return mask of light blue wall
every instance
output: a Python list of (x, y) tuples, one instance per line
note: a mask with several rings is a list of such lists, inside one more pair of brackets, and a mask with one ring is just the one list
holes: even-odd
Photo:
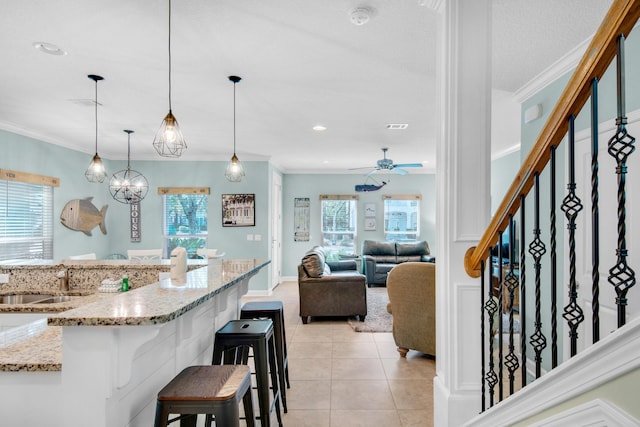
[[(162, 198), (157, 192), (157, 187), (210, 187), (209, 208), (209, 227), (208, 246), (226, 252), (228, 258), (261, 258), (266, 259), (270, 257), (270, 173), (272, 169), (267, 162), (243, 162), (247, 176), (239, 183), (228, 183), (224, 177), (225, 162), (200, 162), (163, 160), (153, 161), (133, 161), (131, 166), (145, 175), (150, 183), (149, 193), (141, 203), (142, 240), (138, 243), (131, 243), (129, 236), (129, 206), (113, 200), (108, 191), (108, 178), (102, 184), (93, 184), (86, 181), (83, 173), (93, 156), (0, 130), (0, 152), (4, 153), (0, 162), (0, 168), (22, 171), (60, 178), (60, 187), (54, 189), (54, 259), (63, 259), (70, 255), (95, 252), (100, 259), (112, 253), (126, 254), (127, 249), (146, 249), (162, 247)], [(103, 235), (98, 228), (93, 229), (92, 236), (65, 228), (59, 221), (59, 214), (68, 200), (89, 197), (94, 197), (93, 204), (99, 209), (107, 203), (106, 221), (107, 235)], [(252, 193), (256, 195), (256, 227), (221, 227), (221, 195), (228, 193)], [(251, 290), (267, 290), (269, 274), (264, 268), (251, 282)], [(119, 170), (126, 168), (126, 161), (111, 161), (103, 159), (110, 175)], [(248, 241), (247, 234), (260, 234), (263, 239)]]
[[(382, 198), (382, 194), (422, 194), (420, 226), (420, 239), (428, 242), (433, 255), (436, 255), (435, 226), (436, 199), (434, 174), (409, 174), (404, 176), (392, 175), (390, 183), (378, 191), (356, 193), (353, 188), (357, 184), (362, 184), (364, 180), (362, 175), (347, 174), (339, 175), (304, 174), (286, 174), (283, 180), (283, 255), (282, 276), (287, 277), (297, 277), (297, 266), (305, 252), (313, 246), (321, 244), (320, 233), (320, 204), (319, 195), (324, 194), (358, 194), (358, 232), (356, 250), (360, 252), (361, 242), (366, 239), (373, 240), (384, 240)], [(311, 233), (309, 242), (294, 242), (294, 198), (308, 197), (310, 201), (310, 229)], [(363, 211), (365, 203), (375, 203), (377, 207), (377, 231), (364, 231), (364, 216)]]
[(521, 165), (520, 152), (519, 150), (491, 161), (491, 211), (493, 215), (496, 211), (513, 181)]

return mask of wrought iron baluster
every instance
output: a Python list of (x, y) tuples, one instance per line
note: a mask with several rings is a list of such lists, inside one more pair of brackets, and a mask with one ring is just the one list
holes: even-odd
[(493, 320), (498, 308), (498, 306), (494, 298), (493, 291), (493, 280), (491, 262), (491, 251), (489, 251), (488, 257), (490, 261), (490, 267), (487, 269), (490, 283), (487, 298), (487, 300), (483, 306), (489, 320), (490, 329), (489, 340), (489, 358), (488, 371), (485, 377), (486, 382), (489, 388), (488, 392), (489, 394), (489, 405), (491, 408), (494, 404), (495, 385), (498, 383), (498, 377), (495, 370), (493, 338), (496, 331), (493, 325)]
[(502, 231), (500, 231), (497, 255), (498, 264), (497, 265), (499, 279), (498, 300), (499, 311), (498, 320), (498, 376), (499, 382), (498, 386), (499, 396), (499, 401), (502, 401), (504, 397), (504, 379), (503, 370), (504, 366), (503, 343), (503, 326), (502, 317), (504, 300), (503, 289), (503, 278), (501, 254), (503, 243)]
[(513, 215), (509, 216), (509, 269), (504, 280), (508, 293), (509, 329), (509, 334), (508, 355), (507, 353), (505, 364), (509, 373), (509, 394), (514, 394), (515, 372), (519, 367), (519, 362), (518, 358), (515, 354), (514, 337), (514, 319), (513, 306), (515, 295), (515, 291), (518, 286), (518, 279), (514, 272), (514, 247), (515, 235)]
[(520, 267), (520, 327), (521, 365), (522, 389), (526, 386), (527, 382), (526, 361), (526, 287), (526, 274), (525, 248), (526, 244), (525, 227), (525, 203), (526, 197), (523, 195), (520, 196), (520, 217), (521, 221), (520, 230), (520, 255), (519, 259)]
[(558, 331), (557, 308), (557, 256), (556, 199), (556, 147), (552, 146), (550, 152), (550, 259), (551, 281), (551, 347), (552, 369), (558, 366)]
[(592, 341), (594, 344), (599, 341), (600, 335), (599, 306), (599, 205), (598, 182), (598, 171), (599, 167), (598, 160), (599, 141), (598, 128), (598, 78), (592, 79), (591, 100), (591, 133), (592, 137), (591, 158), (591, 193), (592, 215), (592, 321)]
[(618, 312), (618, 327), (623, 326), (626, 322), (627, 291), (636, 284), (635, 271), (627, 263), (628, 252), (626, 246), (626, 209), (625, 205), (626, 197), (625, 189), (627, 168), (626, 162), (629, 155), (635, 151), (635, 138), (628, 134), (626, 127), (627, 121), (625, 107), (624, 40), (624, 36), (620, 35), (617, 41), (617, 102), (618, 116), (616, 120), (617, 130), (616, 134), (609, 140), (608, 147), (609, 154), (616, 159), (617, 164), (616, 171), (618, 178), (618, 223), (617, 260), (616, 264), (609, 270), (608, 282), (615, 287), (617, 296), (616, 301)]
[[(480, 311), (481, 315), (481, 363), (481, 378), (482, 382), (481, 389), (481, 412), (484, 412), (486, 408), (486, 401), (485, 397), (486, 393), (485, 374), (485, 365), (486, 361), (485, 352), (485, 313), (482, 307), (484, 307), (485, 289), (485, 261), (482, 261), (480, 266), (481, 270), (481, 295), (480, 299), (481, 307)], [(489, 323), (491, 331), (491, 320)], [(491, 258), (489, 253), (489, 255), (489, 261)]]
[(539, 194), (539, 174), (535, 173), (534, 194), (534, 238), (529, 247), (529, 252), (534, 259), (535, 283), (535, 330), (533, 335), (531, 336), (530, 341), (535, 353), (536, 371), (536, 378), (539, 378), (541, 374), (541, 365), (542, 359), (541, 354), (546, 346), (546, 338), (542, 333), (541, 329), (542, 325), (541, 316), (541, 280), (540, 276), (541, 266), (541, 258), (546, 252), (546, 248), (540, 237), (541, 232), (539, 221), (540, 217)]
[(564, 309), (563, 317), (567, 322), (570, 329), (569, 335), (571, 340), (571, 357), (577, 353), (577, 329), (580, 323), (584, 322), (584, 314), (577, 302), (576, 263), (575, 235), (577, 214), (583, 209), (581, 201), (576, 195), (575, 168), (575, 118), (572, 114), (569, 119), (569, 182), (567, 186), (569, 192), (563, 201), (562, 208), (568, 220), (569, 240), (569, 303)]

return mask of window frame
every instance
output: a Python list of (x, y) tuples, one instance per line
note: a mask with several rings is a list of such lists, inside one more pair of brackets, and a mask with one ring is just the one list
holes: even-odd
[[(158, 189), (158, 194), (162, 195), (162, 242), (163, 258), (170, 258), (170, 253), (175, 247), (182, 246), (187, 250), (187, 257), (191, 259), (198, 259), (197, 249), (203, 248), (207, 248), (208, 240), (208, 230), (210, 226), (209, 215), (209, 199), (210, 191), (208, 187), (185, 188), (181, 187), (163, 187)], [(181, 227), (185, 227), (189, 228), (188, 225), (181, 225), (172, 232), (169, 222), (169, 204), (170, 206), (169, 198), (176, 196), (203, 197), (198, 204), (195, 221), (204, 220), (204, 231), (199, 233), (190, 232), (179, 232)], [(183, 211), (180, 217), (188, 222)], [(175, 245), (172, 241), (182, 240), (183, 241)], [(181, 202), (179, 207), (183, 208)], [(200, 211), (204, 208), (204, 212)]]
[[(353, 256), (357, 250), (356, 246), (358, 230), (358, 195), (320, 195), (320, 232), (322, 245), (325, 251), (327, 260), (336, 260), (343, 256)], [(324, 219), (326, 202), (338, 202), (336, 201), (349, 202), (349, 209), (348, 230), (333, 230), (325, 229), (325, 223)], [(342, 236), (340, 241), (345, 242), (345, 235), (349, 236), (347, 241), (351, 241), (351, 245), (336, 244), (338, 236)]]
[[(422, 196), (419, 194), (410, 194), (408, 195), (383, 195), (383, 229), (386, 241), (390, 241), (394, 240), (401, 241), (412, 241), (419, 240), (420, 236), (420, 221)], [(402, 202), (403, 200), (407, 205), (415, 203), (415, 209), (406, 209), (400, 210), (410, 215), (411, 216), (404, 221), (408, 224), (412, 224), (415, 223), (415, 231), (413, 228), (406, 230), (406, 226), (404, 230), (394, 230), (392, 232), (389, 228), (391, 222), (389, 216), (395, 211), (390, 211), (389, 205), (393, 202)], [(405, 236), (402, 238), (398, 238), (398, 236)]]
[(0, 213), (0, 260), (53, 259), (53, 217), (54, 187), (58, 187), (60, 182), (58, 178), (4, 169), (0, 169)]

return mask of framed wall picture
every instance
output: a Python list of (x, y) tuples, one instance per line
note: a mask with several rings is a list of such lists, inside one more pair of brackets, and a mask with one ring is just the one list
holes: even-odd
[(364, 230), (367, 231), (375, 231), (376, 229), (376, 218), (374, 218), (368, 217), (370, 218), (365, 218), (364, 225)]
[(222, 194), (222, 223), (223, 227), (232, 227), (255, 226), (255, 194)]
[(364, 208), (364, 216), (367, 217), (376, 217), (376, 204), (374, 203), (365, 203)]

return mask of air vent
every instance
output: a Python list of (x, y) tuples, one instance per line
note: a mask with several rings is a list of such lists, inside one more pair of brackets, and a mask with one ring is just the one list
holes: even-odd
[(387, 124), (386, 127), (387, 129), (392, 130), (403, 130), (407, 129), (408, 125), (409, 124), (404, 123), (402, 124)]

